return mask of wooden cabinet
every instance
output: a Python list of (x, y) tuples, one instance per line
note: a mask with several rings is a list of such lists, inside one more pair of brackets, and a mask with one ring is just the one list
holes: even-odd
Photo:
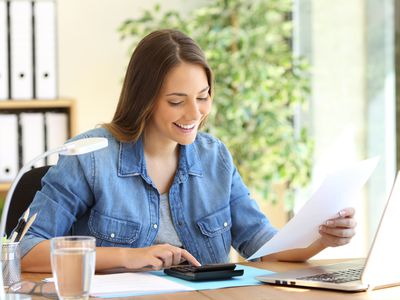
[[(62, 112), (67, 114), (68, 118), (68, 136), (71, 137), (76, 134), (76, 112), (75, 101), (71, 99), (57, 99), (55, 100), (28, 100), (24, 101), (20, 100), (0, 100), (0, 113), (11, 113), (34, 112), (40, 112), (57, 111)], [(7, 192), (10, 186), (10, 183), (6, 183), (2, 182), (4, 183), (0, 183), (0, 198), (3, 198)], [(3, 147), (4, 145), (0, 145)]]

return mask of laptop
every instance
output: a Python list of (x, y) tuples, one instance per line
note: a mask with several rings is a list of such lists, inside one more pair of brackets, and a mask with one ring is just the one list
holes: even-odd
[(370, 290), (392, 286), (400, 285), (400, 239), (398, 235), (398, 230), (400, 227), (400, 170), (397, 175), (390, 194), (379, 223), (378, 228), (366, 259), (351, 260), (345, 262), (296, 270), (285, 272), (274, 273), (256, 277), (257, 280), (270, 284), (297, 287), (307, 287), (328, 289), (353, 292)]

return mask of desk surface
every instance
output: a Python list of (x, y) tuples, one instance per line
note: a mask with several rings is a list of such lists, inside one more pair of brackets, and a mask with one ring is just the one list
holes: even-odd
[[(211, 290), (206, 290), (189, 292), (131, 297), (128, 299), (143, 300), (148, 300), (152, 299), (159, 300), (208, 300), (212, 299), (219, 300), (226, 300), (235, 299), (239, 300), (246, 299), (252, 300), (263, 299), (263, 300), (270, 299), (291, 300), (295, 298), (313, 300), (321, 299), (328, 300), (356, 299), (361, 300), (396, 300), (400, 299), (400, 286), (377, 290), (369, 292), (350, 293), (304, 288), (293, 288), (265, 285), (256, 286), (239, 287)], [(274, 272), (298, 269), (314, 265), (324, 264), (328, 262), (335, 262), (339, 260), (316, 260), (305, 263), (285, 263), (281, 262), (263, 263), (249, 263), (249, 265), (256, 267), (270, 270)], [(52, 275), (47, 274), (33, 273), (23, 273), (23, 278), (27, 280), (39, 281)], [(47, 299), (40, 297), (33, 297), (33, 299)], [(123, 299), (121, 298), (112, 298), (115, 299)]]

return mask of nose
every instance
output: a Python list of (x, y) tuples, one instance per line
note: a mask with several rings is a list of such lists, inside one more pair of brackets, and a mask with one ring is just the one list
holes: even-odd
[(190, 120), (198, 120), (200, 119), (202, 114), (201, 114), (200, 110), (199, 105), (196, 100), (192, 101), (189, 101), (187, 106), (186, 113), (186, 118)]

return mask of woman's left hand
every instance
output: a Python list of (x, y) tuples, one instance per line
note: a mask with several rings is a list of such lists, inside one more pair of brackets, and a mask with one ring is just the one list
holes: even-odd
[(349, 243), (355, 234), (355, 228), (357, 224), (354, 218), (355, 210), (354, 208), (346, 208), (338, 213), (338, 217), (328, 220), (320, 226), (319, 233), (321, 234), (320, 241), (324, 247), (335, 247), (344, 245)]

